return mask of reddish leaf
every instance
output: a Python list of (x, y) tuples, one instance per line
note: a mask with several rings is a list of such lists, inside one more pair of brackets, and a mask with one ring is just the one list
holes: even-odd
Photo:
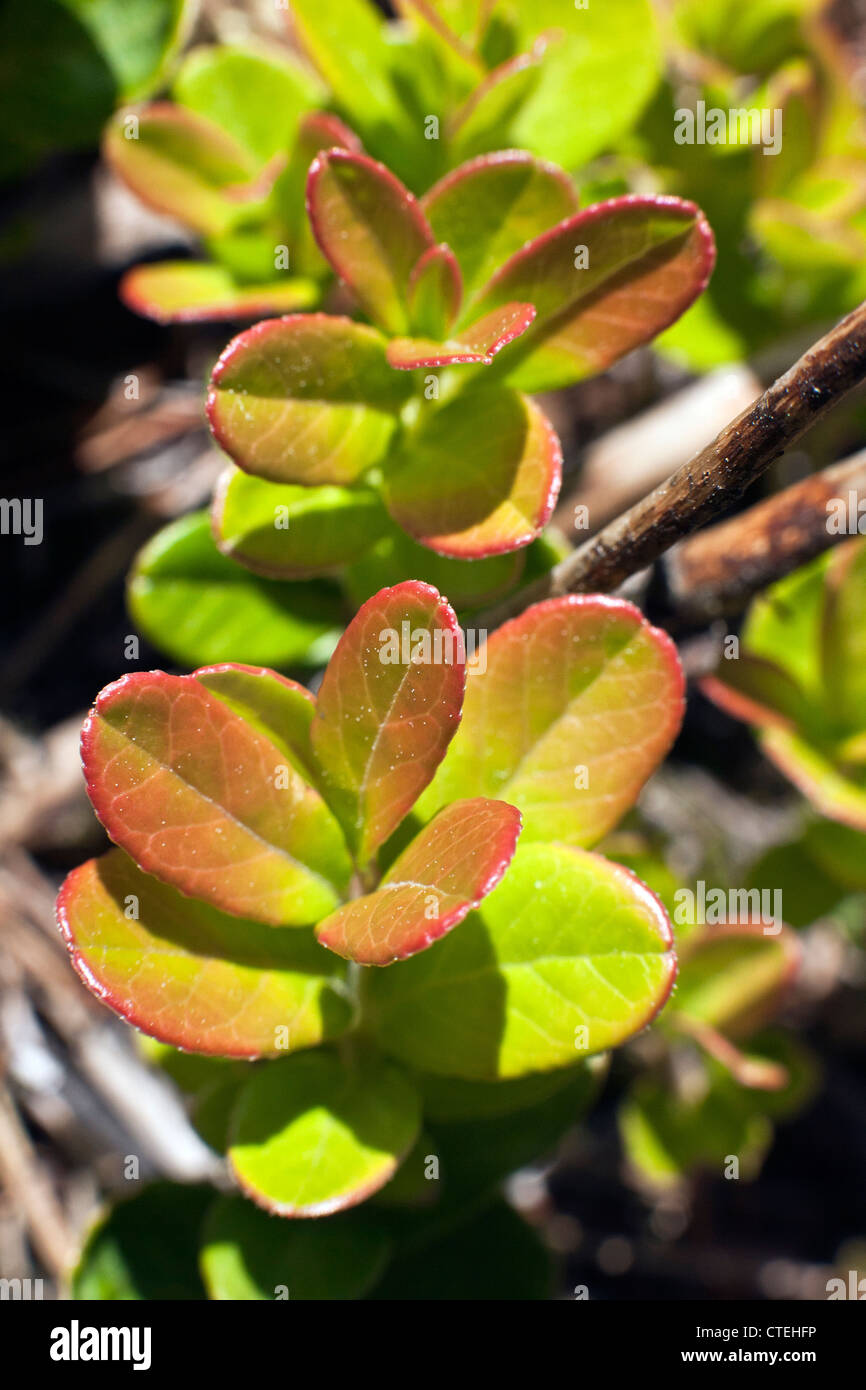
[(103, 146), (106, 158), (119, 176), (146, 205), (176, 218), (204, 235), (219, 235), (236, 224), (245, 196), (264, 198), (279, 170), (275, 165), (268, 168), (265, 183), (248, 153), (222, 129), (204, 117), (167, 102), (153, 103), (137, 115), (120, 111), (108, 127)]
[(462, 295), (462, 282), (459, 267), (453, 253), (447, 245), (441, 244), (425, 251), (411, 271), (408, 290), (408, 305), (414, 332), (436, 338), (444, 336), (450, 329), (459, 312)]
[(615, 598), (571, 595), (537, 604), (493, 633), (471, 662), (474, 679), (469, 681), (462, 723), (436, 778), (418, 805), (425, 815), (461, 796), (494, 795), (515, 804), (524, 814), (524, 841), (555, 841), (581, 847), (597, 842), (635, 801), (640, 788), (668, 750), (678, 730), (683, 713), (683, 677), (674, 646), (666, 634), (650, 626), (631, 604)]
[(712, 232), (696, 205), (671, 196), (629, 195), (591, 206), (537, 238), (515, 254), (491, 279), (475, 306), (481, 314), (514, 300), (533, 302), (539, 317), (509, 362), (506, 379), (513, 385), (529, 391), (560, 388), (606, 368), (626, 353), (651, 339), (677, 319), (705, 287), (713, 268), (715, 252)]
[(543, 233), (577, 212), (578, 200), (574, 184), (564, 171), (521, 151), (512, 150), (478, 157), (450, 172), (427, 193), (421, 203), (437, 238), (451, 247), (461, 269), (466, 297), (464, 309), (470, 305), (478, 289), (516, 252)]
[(512, 859), (520, 830), (520, 812), (506, 803), (483, 798), (454, 802), (423, 829), (391, 867), (378, 890), (344, 905), (324, 920), (317, 929), (318, 940), (338, 954), (365, 965), (385, 965), (418, 953), (448, 932), (497, 885)]
[(288, 278), (261, 285), (240, 285), (226, 269), (215, 264), (187, 261), (168, 261), (136, 266), (124, 275), (119, 286), (120, 299), (134, 312), (160, 323), (207, 321), (225, 318), (233, 319), (256, 318), (310, 307), (318, 297), (317, 286), (310, 280)]
[(440, 763), (460, 716), (465, 679), (465, 659), (462, 634), (452, 609), (433, 587), (414, 580), (381, 591), (363, 605), (342, 637), (324, 674), (311, 733), (313, 749), (321, 769), (321, 786), (359, 862), (365, 864), (406, 815)]
[(344, 1030), (352, 1017), (343, 982), (327, 953), (315, 944), (312, 934), (295, 929), (282, 930), (230, 916), (202, 902), (189, 899), (138, 869), (120, 849), (90, 861), (69, 874), (58, 897), (58, 920), (77, 972), (98, 998), (134, 1026), (175, 1047), (223, 1056), (253, 1057), (312, 1046)]
[(304, 782), (289, 760), (286, 743), (278, 744), (260, 722), (258, 728), (218, 694), (210, 667), (200, 676), (172, 676), (160, 671), (130, 673), (102, 691), (82, 730), (82, 753), (88, 793), (106, 832), (149, 873), (228, 912), (276, 925), (299, 925), (313, 922), (335, 907), (351, 873), (339, 830), (319, 795)]
[(397, 423), (397, 411), (411, 389), (411, 383), (387, 367), (384, 338), (375, 330), (342, 317), (311, 313), (264, 321), (239, 335), (225, 349), (214, 370), (207, 402), (208, 418), (216, 440), (243, 470), (277, 483), (326, 484), (350, 483), (384, 455)]
[(385, 166), (367, 157), (347, 151), (333, 150), (318, 156), (311, 167), (307, 187), (307, 207), (313, 231), (321, 250), (341, 278), (352, 288), (367, 315), (390, 333), (405, 333), (409, 326), (407, 295), (410, 273), (423, 252), (434, 244), (434, 237), (417, 200)]
[(391, 367), (406, 369), (462, 364), (490, 365), (499, 352), (527, 330), (535, 318), (535, 308), (530, 304), (508, 304), (487, 314), (443, 343), (411, 338), (395, 338), (388, 344), (387, 358)]
[(392, 516), (410, 535), (442, 555), (472, 559), (509, 552), (529, 544), (549, 520), (561, 483), (561, 451), (558, 438), (548, 420), (532, 401), (506, 388), (480, 389), (421, 416), (419, 426), (401, 441), (386, 479), (386, 503)]

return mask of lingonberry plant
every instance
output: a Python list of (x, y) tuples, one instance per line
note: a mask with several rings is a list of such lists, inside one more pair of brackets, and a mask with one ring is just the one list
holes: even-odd
[[(623, 132), (642, 108), (656, 79), (660, 53), (648, 0), (619, 0), (616, 15), (601, 6), (578, 13), (556, 0), (430, 4), (407, 0), (399, 6), (400, 23), (388, 22), (368, 0), (294, 0), (282, 7), (300, 51), (219, 46), (193, 50), (175, 78), (171, 100), (120, 112), (106, 130), (105, 151), (117, 172), (143, 201), (173, 216), (203, 240), (210, 259), (139, 266), (126, 276), (121, 291), (132, 308), (158, 320), (252, 316), (308, 306), (321, 296), (324, 266), (304, 226), (302, 182), (316, 149), (360, 144), (389, 165), (418, 193), (468, 157), (513, 144), (574, 169)], [(566, 123), (556, 115), (567, 101), (574, 117)]]
[[(432, 1200), (424, 1165), (442, 1159), (446, 1212), (476, 1210), (481, 1193), (538, 1145), (543, 1147), (589, 1097), (599, 1068), (589, 1060), (638, 1033), (666, 1002), (677, 969), (669, 918), (659, 898), (628, 870), (591, 849), (621, 818), (675, 737), (682, 714), (682, 676), (672, 643), (623, 600), (572, 596), (540, 603), (490, 636), (485, 649), (467, 662), (455, 614), (434, 589), (412, 580), (373, 596), (350, 624), (328, 665), (317, 697), (269, 670), (225, 664), (182, 676), (136, 671), (103, 690), (83, 730), (82, 749), (89, 796), (116, 849), (72, 872), (59, 895), (59, 919), (77, 971), (99, 998), (160, 1043), (213, 1057), (259, 1059), (250, 1067), (221, 1062), (216, 1111), (203, 1121), (211, 1141), (225, 1147), (239, 1187), (266, 1210), (298, 1218), (336, 1213), (394, 1185), (393, 1203)], [(526, 1127), (521, 1143), (497, 1144), (473, 1174), (471, 1154), (454, 1157), (459, 1130), (471, 1150), (472, 1123), (496, 1127), (517, 1111)], [(216, 1215), (224, 1245), (269, 1235), (278, 1254), (287, 1237), (238, 1209), (234, 1199)], [(379, 1251), (389, 1223), (369, 1218), (358, 1236)], [(315, 1263), (316, 1236), (299, 1241)], [(426, 1137), (442, 1125), (445, 1149)]]
[(866, 604), (866, 544), (855, 538), (786, 577), (754, 602), (745, 622), (737, 659), (723, 660), (715, 675), (704, 682), (704, 690), (725, 709), (757, 727), (761, 748), (822, 814), (858, 830), (866, 830), (866, 731), (864, 725), (863, 611)]
[(696, 206), (673, 197), (629, 195), (578, 211), (575, 189), (563, 171), (520, 150), (482, 156), (456, 168), (419, 200), (382, 165), (358, 152), (334, 148), (315, 157), (307, 180), (307, 204), (315, 241), (371, 324), (341, 315), (301, 314), (262, 321), (233, 340), (215, 366), (207, 402), (214, 437), (234, 461), (217, 488), (211, 521), (218, 550), (260, 577), (259, 584), (234, 574), (213, 549), (201, 516), (177, 522), (143, 551), (129, 581), (132, 611), (141, 629), (180, 660), (211, 661), (226, 657), (281, 665), (316, 661), (349, 610), (380, 587), (412, 575), (437, 585), (463, 615), (549, 565), (558, 552), (540, 538), (561, 487), (561, 449), (555, 430), (529, 392), (560, 388), (602, 371), (671, 323), (703, 291), (713, 267), (711, 230)]

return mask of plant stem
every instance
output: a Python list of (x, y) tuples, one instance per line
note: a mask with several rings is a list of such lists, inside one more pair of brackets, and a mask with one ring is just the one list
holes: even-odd
[(721, 431), (715, 440), (647, 496), (582, 545), (546, 575), (475, 619), (477, 625), (492, 629), (541, 600), (571, 592), (610, 592), (632, 575), (652, 564), (678, 541), (716, 517), (745, 492), (782, 452), (866, 377), (866, 306), (864, 302), (819, 340), (757, 400)]

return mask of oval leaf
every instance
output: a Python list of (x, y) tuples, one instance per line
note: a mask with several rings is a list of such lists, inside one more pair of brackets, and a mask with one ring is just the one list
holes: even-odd
[(315, 930), (318, 940), (338, 954), (362, 964), (382, 966), (418, 953), (449, 931), (498, 884), (513, 856), (520, 829), (520, 815), (513, 806), (485, 798), (452, 803), (421, 831), (391, 867), (377, 891), (351, 901), (326, 918)]
[(241, 1197), (221, 1197), (214, 1203), (203, 1230), (200, 1264), (209, 1297), (216, 1301), (267, 1300), (285, 1296), (292, 1300), (355, 1300), (363, 1298), (382, 1273), (389, 1257), (390, 1241), (374, 1220), (362, 1212), (336, 1216), (326, 1222), (288, 1222), (276, 1220)]
[(124, 303), (136, 313), (160, 323), (207, 321), (226, 318), (232, 319), (255, 318), (311, 307), (319, 297), (318, 287), (310, 280), (287, 278), (269, 284), (251, 285), (238, 283), (226, 269), (214, 264), (186, 261), (167, 261), (136, 266), (122, 277), (118, 292)]
[(453, 250), (463, 277), (466, 307), (470, 306), (475, 293), (520, 248), (578, 211), (578, 198), (573, 182), (561, 169), (538, 160), (526, 152), (512, 150), (481, 156), (450, 172), (425, 195), (421, 203), (437, 238)]
[(321, 788), (346, 832), (347, 839), (359, 862), (365, 864), (406, 815), (440, 763), (460, 716), (465, 680), (465, 659), (462, 634), (452, 609), (433, 587), (416, 581), (409, 581), (378, 593), (364, 604), (342, 637), (323, 677), (311, 733), (313, 749), (321, 769)]
[(389, 527), (389, 520), (378, 493), (371, 488), (313, 487), (273, 484), (230, 468), (221, 478), (215, 493), (213, 516), (215, 537), (221, 552), (261, 575), (287, 579), (326, 574), (360, 559)]
[(224, 351), (213, 372), (207, 403), (208, 418), (216, 440), (242, 469), (272, 481), (305, 484), (348, 484), (383, 457), (397, 422), (396, 414), (412, 385), (389, 368), (385, 355), (386, 342), (375, 330), (340, 317), (316, 314), (292, 316), (261, 322), (234, 339)]
[(418, 810), (426, 814), (460, 796), (497, 795), (518, 807), (524, 816), (524, 840), (592, 845), (617, 823), (672, 743), (682, 720), (684, 683), (675, 648), (668, 635), (650, 626), (634, 606), (616, 598), (571, 595), (539, 603), (496, 631), (474, 657), (461, 726), (433, 783), (422, 799)]
[(467, 559), (506, 553), (531, 543), (549, 519), (561, 486), (561, 447), (552, 426), (533, 401), (514, 392), (494, 387), (476, 391), (422, 417), (420, 425), (402, 440), (392, 461), (393, 467), (386, 480), (386, 503), (392, 516), (410, 535), (440, 554)]
[(616, 1046), (644, 1027), (667, 1000), (676, 971), (670, 923), (659, 899), (625, 869), (591, 853), (555, 845), (520, 846), (504, 880), (458, 930), (412, 960), (364, 978), (379, 1041), (387, 1051), (424, 1071), (479, 1080), (510, 1077), (567, 1066), (584, 1056)]
[(332, 150), (319, 155), (311, 166), (307, 187), (307, 207), (312, 229), (321, 251), (344, 282), (352, 288), (367, 316), (390, 333), (406, 332), (409, 327), (407, 300), (410, 274), (423, 252), (434, 245), (433, 234), (416, 199), (384, 165), (352, 151)]
[(140, 871), (122, 851), (115, 849), (99, 860), (91, 860), (69, 874), (58, 897), (58, 920), (77, 973), (98, 998), (134, 1026), (166, 1043), (194, 1052), (250, 1058), (310, 1047), (348, 1028), (352, 1014), (342, 978), (333, 965), (335, 958), (316, 944), (310, 934), (293, 929), (279, 930), (227, 915), (202, 902), (194, 901)]
[(459, 267), (451, 249), (445, 244), (429, 248), (421, 256), (411, 271), (408, 290), (408, 304), (413, 332), (438, 339), (447, 333), (458, 314), (462, 297), (462, 283)]
[(587, 208), (514, 253), (483, 289), (473, 309), (479, 316), (514, 300), (535, 304), (538, 318), (503, 368), (509, 384), (531, 392), (566, 386), (606, 368), (674, 322), (707, 286), (714, 262), (714, 241), (707, 221), (695, 205), (677, 198), (652, 195), (627, 195)]
[(242, 1091), (234, 1117), (234, 1133), (228, 1157), (241, 1187), (261, 1206), (282, 1216), (311, 1217), (327, 1215), (361, 1202), (386, 1183), (414, 1141), (421, 1125), (418, 1093), (401, 1070), (380, 1058), (368, 1058), (348, 1067), (328, 1052), (297, 1056), (260, 1070)]
[(287, 762), (284, 750), (247, 721), (195, 676), (172, 676), (158, 671), (130, 673), (102, 691), (82, 730), (82, 753), (88, 794), (107, 833), (149, 873), (228, 912), (277, 925), (300, 925), (314, 922), (336, 906), (351, 871), (338, 828), (318, 795)]
[(344, 602), (337, 586), (324, 580), (289, 585), (256, 577), (217, 551), (206, 511), (182, 517), (158, 533), (137, 555), (128, 581), (128, 604), (139, 630), (181, 665), (190, 666), (235, 659), (272, 666), (320, 665), (329, 658), (344, 627)]

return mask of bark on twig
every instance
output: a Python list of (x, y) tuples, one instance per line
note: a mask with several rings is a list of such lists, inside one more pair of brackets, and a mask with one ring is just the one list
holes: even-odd
[(476, 619), (478, 625), (492, 629), (542, 599), (571, 592), (611, 592), (633, 574), (651, 565), (675, 543), (714, 519), (740, 495), (798, 438), (866, 377), (866, 302), (821, 338), (753, 404), (740, 414), (708, 446), (640, 502), (578, 548), (549, 573)]
[(858, 500), (866, 501), (866, 449), (855, 455), (792, 486), (734, 518), (706, 530), (678, 545), (666, 558), (665, 568), (670, 596), (677, 611), (691, 620), (706, 620), (742, 609), (750, 597), (846, 537), (848, 533), (829, 529), (828, 502), (840, 498), (847, 505), (850, 493)]

